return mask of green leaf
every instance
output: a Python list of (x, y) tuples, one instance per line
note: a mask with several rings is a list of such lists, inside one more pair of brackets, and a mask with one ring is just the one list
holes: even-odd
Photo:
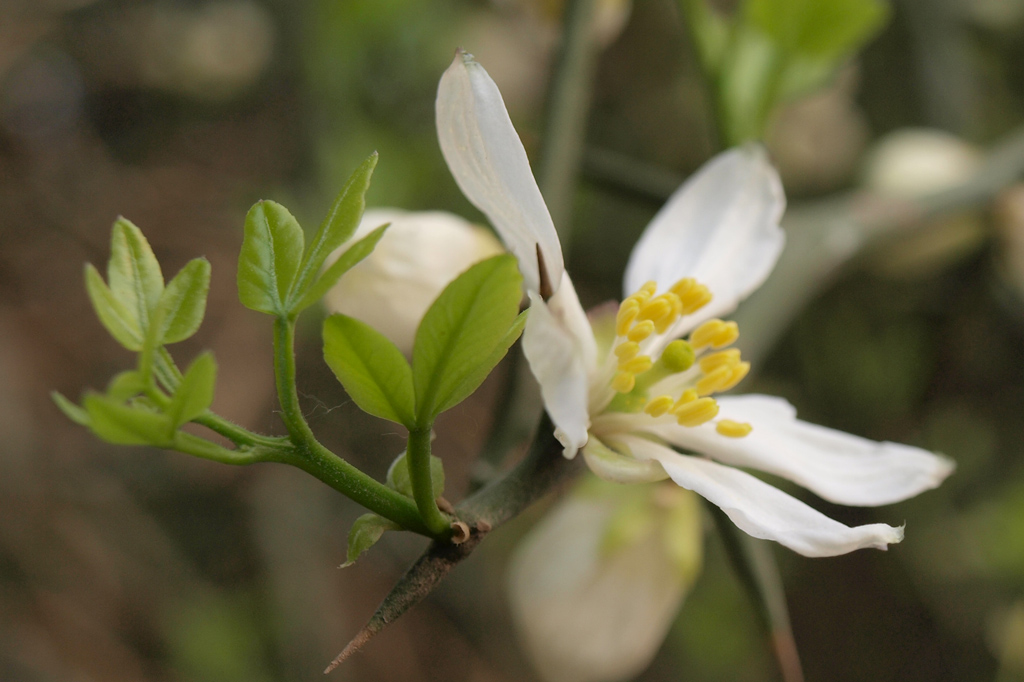
[(203, 414), (213, 401), (217, 367), (211, 352), (205, 352), (196, 359), (185, 373), (166, 411), (171, 423), (171, 431)]
[(370, 414), (402, 424), (410, 428), (414, 421), (414, 400), (411, 368), (399, 349), (388, 339), (368, 325), (348, 316), (336, 314), (325, 319), (323, 331), (325, 360), (346, 390), (359, 407)]
[(690, 25), (690, 32), (693, 38), (698, 54), (705, 68), (711, 72), (717, 71), (728, 45), (731, 22), (708, 5), (708, 0), (681, 0), (681, 6), (687, 21)]
[(245, 219), (244, 237), (239, 260), (237, 279), (239, 297), (243, 305), (256, 311), (285, 317), (289, 312), (285, 305), (290, 288), (297, 274), (303, 251), (304, 237), (300, 226), (286, 208), (272, 201), (258, 201), (249, 211)]
[(165, 446), (170, 444), (170, 420), (167, 415), (128, 405), (99, 394), (88, 394), (83, 401), (85, 409), (89, 417), (89, 427), (100, 439), (114, 444), (133, 445), (147, 445)]
[(385, 532), (389, 530), (401, 530), (401, 526), (394, 522), (373, 513), (361, 515), (353, 524), (348, 535), (348, 545), (346, 561), (341, 567), (347, 567), (351, 565), (367, 550), (379, 541)]
[(136, 322), (143, 335), (148, 325), (150, 314), (159, 301), (164, 285), (160, 266), (148, 242), (139, 228), (123, 217), (119, 217), (112, 228), (111, 255), (108, 264), (108, 282), (111, 293), (124, 307)]
[(522, 281), (513, 256), (506, 254), (493, 257), (474, 265), (448, 285), (427, 311), (417, 330), (413, 352), (413, 380), (415, 391), (418, 423), (426, 427), (458, 395), (468, 378), (477, 374), (479, 366), (487, 362), (498, 345), (505, 337), (519, 311)]
[(310, 306), (324, 296), (337, 282), (341, 276), (373, 252), (377, 244), (390, 224), (390, 222), (377, 228), (351, 246), (325, 271), (315, 284), (308, 288), (301, 298), (293, 307), (293, 312), (298, 312)]
[(123, 346), (129, 350), (138, 351), (142, 349), (142, 333), (135, 317), (113, 294), (95, 267), (90, 264), (85, 265), (85, 282), (88, 295), (98, 318), (111, 335)]
[(204, 317), (210, 281), (210, 263), (204, 258), (198, 258), (189, 262), (167, 285), (160, 298), (162, 333), (157, 336), (161, 344), (175, 343), (187, 339), (197, 331)]
[(494, 368), (506, 355), (509, 349), (522, 334), (527, 318), (528, 311), (523, 311), (515, 319), (505, 335), (492, 350), (490, 355), (465, 374), (461, 380), (452, 390), (445, 401), (438, 407), (437, 412), (439, 414), (450, 409), (461, 402), (475, 391), (479, 387)]
[(888, 5), (880, 0), (747, 0), (745, 9), (749, 22), (767, 34), (785, 51), (792, 54), (802, 54), (824, 59), (838, 58), (858, 48), (884, 25), (888, 17)]
[[(289, 300), (292, 304), (298, 299), (305, 300), (307, 291), (319, 273), (327, 257), (349, 239), (357, 229), (365, 207), (365, 194), (370, 184), (370, 180), (378, 159), (377, 153), (373, 152), (356, 170), (349, 179), (337, 197), (303, 257)], [(305, 306), (298, 305), (293, 307), (300, 309)], [(314, 296), (313, 301), (318, 300), (320, 296)]]
[(106, 395), (110, 398), (117, 401), (125, 401), (131, 398), (144, 393), (146, 388), (144, 380), (141, 374), (138, 371), (132, 370), (119, 373), (109, 382)]
[(89, 426), (90, 418), (87, 411), (56, 391), (51, 391), (51, 398), (60, 410), (70, 419), (74, 422), (82, 426)]
[[(413, 489), (407, 461), (407, 453), (402, 453), (393, 462), (387, 471), (386, 484), (393, 489), (411, 498), (414, 497)], [(445, 476), (442, 460), (436, 456), (430, 455), (431, 488), (435, 499), (443, 495), (445, 483)]]

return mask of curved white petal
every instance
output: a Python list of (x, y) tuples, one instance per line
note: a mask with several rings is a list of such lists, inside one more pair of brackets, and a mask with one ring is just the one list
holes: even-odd
[(540, 385), (544, 405), (556, 428), (555, 435), (564, 447), (565, 456), (571, 459), (587, 441), (590, 422), (588, 412), (588, 394), (589, 374), (596, 360), (596, 346), (591, 329), (568, 276), (563, 274), (562, 282), (556, 294), (546, 304), (536, 292), (530, 292), (531, 306), (523, 338), (523, 350), (532, 372)]
[(558, 287), (564, 268), (560, 244), (548, 211), (533, 175), (523, 146), (510, 120), (498, 88), (485, 71), (470, 55), (460, 50), (440, 81), (436, 102), (436, 122), (441, 150), (452, 174), (465, 196), (486, 215), (509, 249), (517, 257), (528, 291), (540, 291), (541, 280), (538, 265), (538, 247), (542, 253), (548, 282), (554, 287)]
[(676, 324), (680, 333), (706, 319), (725, 315), (764, 281), (772, 270), (784, 244), (784, 235), (779, 224), (786, 203), (778, 175), (761, 146), (750, 145), (717, 155), (678, 189), (652, 221), (633, 250), (625, 275), (625, 294), (629, 295), (649, 280), (657, 281), (660, 290), (665, 290), (682, 277), (693, 277), (710, 288), (714, 299), (701, 310)]
[(751, 424), (754, 430), (745, 438), (726, 438), (717, 433), (713, 423), (694, 428), (662, 423), (643, 428), (680, 447), (700, 452), (728, 465), (753, 468), (780, 476), (799, 484), (831, 502), (855, 506), (877, 506), (901, 501), (938, 486), (955, 468), (951, 461), (915, 447), (889, 442), (878, 442), (798, 420), (795, 409), (784, 399), (759, 394), (718, 398), (721, 417)]
[(887, 549), (888, 544), (901, 542), (904, 530), (883, 524), (877, 524), (849, 527), (826, 516), (793, 497), (743, 471), (700, 458), (678, 454), (669, 448), (642, 438), (626, 436), (622, 439), (632, 450), (636, 457), (658, 460), (675, 483), (699, 494), (723, 510), (740, 529), (757, 538), (773, 540), (805, 556), (818, 557), (839, 555), (863, 548)]
[[(660, 646), (682, 602), (688, 580), (673, 564), (656, 535), (608, 555), (602, 551), (602, 541), (615, 507), (606, 500), (573, 495), (558, 506), (535, 527), (517, 549), (509, 569), (509, 592), (512, 614), (525, 647), (543, 679), (549, 682), (611, 682), (634, 677), (648, 665)], [(699, 522), (693, 530), (699, 549)]]

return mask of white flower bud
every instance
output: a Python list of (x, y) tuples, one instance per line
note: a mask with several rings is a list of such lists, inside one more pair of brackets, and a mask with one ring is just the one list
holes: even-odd
[[(416, 329), (425, 312), (447, 284), (475, 263), (502, 252), (502, 246), (490, 232), (455, 215), (443, 212), (408, 212), (395, 209), (375, 209), (366, 211), (351, 243), (386, 223), (392, 223), (372, 254), (342, 276), (337, 285), (326, 294), (323, 301), (329, 312), (340, 312), (365, 322), (389, 338), (407, 355), (411, 353)], [(337, 258), (336, 253), (327, 264)]]
[(981, 160), (980, 152), (970, 144), (944, 131), (928, 129), (903, 129), (889, 134), (876, 143), (865, 162), (864, 181), (865, 186), (883, 193), (901, 197), (914, 198), (941, 191), (961, 183), (972, 175), (979, 167)]
[(523, 541), (512, 560), (509, 586), (512, 614), (525, 649), (543, 680), (551, 682), (607, 682), (631, 678), (646, 668), (658, 650), (701, 566), (702, 536), (698, 498), (693, 493), (670, 484), (623, 486), (595, 480), (587, 482), (550, 512)]

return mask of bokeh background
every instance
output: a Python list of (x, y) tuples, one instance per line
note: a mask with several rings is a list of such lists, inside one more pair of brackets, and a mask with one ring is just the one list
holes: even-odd
[[(381, 152), (369, 203), (413, 209), (447, 209), (479, 220), (446, 171), (434, 134), (433, 101), (437, 80), (459, 45), (474, 53), (494, 76), (531, 154), (543, 138), (543, 110), (563, 10), (557, 0), (308, 0), (7, 0), (0, 5), (0, 679), (20, 682), (137, 680), (226, 682), (316, 679), (424, 544), (417, 538), (393, 533), (355, 566), (339, 572), (356, 506), (302, 472), (271, 464), (237, 469), (156, 450), (107, 446), (66, 420), (49, 400), (52, 388), (72, 397), (104, 383), (133, 360), (106, 335), (90, 309), (81, 278), (83, 262), (105, 263), (111, 223), (121, 213), (143, 228), (168, 274), (200, 254), (214, 264), (209, 312), (201, 331), (174, 352), (181, 361), (212, 347), (221, 368), (215, 410), (254, 429), (277, 433), (268, 320), (238, 304), (233, 281), (244, 213), (256, 198), (274, 198), (314, 227), (348, 174), (372, 149)], [(1020, 166), (1024, 95), (1024, 6), (1022, 0), (894, 0), (889, 25), (827, 87), (776, 112), (769, 136), (803, 240), (843, 238), (835, 224), (875, 225), (870, 239), (854, 229), (838, 257), (820, 259), (816, 246), (790, 261), (825, 263), (792, 297), (768, 292), (742, 313), (750, 352), (762, 358), (758, 376), (743, 388), (787, 396), (806, 419), (881, 440), (908, 442), (946, 453), (960, 468), (940, 489), (893, 507), (871, 510), (838, 508), (794, 490), (818, 508), (847, 523), (906, 522), (906, 541), (888, 551), (812, 560), (775, 548), (808, 681), (1023, 680), (1024, 660), (1024, 187), (1008, 181), (994, 196), (922, 221), (912, 204), (871, 200), (880, 187), (907, 196), (964, 182), (995, 153)], [(713, 154), (708, 101), (679, 8), (672, 0), (616, 4), (598, 58), (581, 181), (573, 197), (569, 265), (586, 304), (615, 297), (628, 250), (669, 189)], [(504, 599), (504, 570), (510, 550), (543, 510), (543, 504), (494, 535), (437, 592), (332, 675), (339, 680), (532, 680), (534, 675), (516, 644)], [(778, 679), (771, 650), (712, 530), (708, 533), (706, 567), (645, 680), (746, 681)], [(326, 444), (378, 477), (403, 446), (402, 434), (356, 410), (321, 361), (315, 319), (308, 319), (299, 347), (300, 388), (311, 423)], [(448, 497), (458, 500), (467, 487), (505, 369), (443, 421), (435, 449), (448, 468)], [(891, 134), (908, 127), (937, 129), (952, 138), (912, 137), (893, 147)]]

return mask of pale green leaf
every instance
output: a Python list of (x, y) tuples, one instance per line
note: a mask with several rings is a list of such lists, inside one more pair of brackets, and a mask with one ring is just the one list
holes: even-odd
[(367, 550), (379, 541), (385, 532), (389, 530), (401, 530), (400, 526), (394, 522), (373, 513), (361, 515), (353, 524), (348, 535), (348, 543), (346, 561), (341, 567), (347, 567), (351, 565)]
[(166, 411), (172, 425), (172, 430), (194, 419), (202, 414), (209, 408), (213, 401), (217, 367), (211, 352), (205, 352), (198, 357), (186, 371)]
[(888, 17), (888, 4), (883, 0), (747, 0), (745, 9), (749, 22), (763, 31), (777, 43), (782, 50), (792, 54), (802, 54), (824, 59), (833, 59), (856, 50), (884, 25)]
[(140, 229), (122, 216), (115, 221), (112, 231), (111, 254), (108, 263), (108, 282), (111, 293), (128, 311), (144, 334), (151, 312), (158, 303), (164, 284), (160, 266), (148, 242)]
[(143, 338), (137, 319), (113, 294), (95, 267), (90, 264), (85, 265), (85, 282), (88, 295), (98, 318), (111, 335), (123, 346), (129, 350), (136, 351), (141, 350)]
[[(411, 478), (409, 471), (406, 453), (402, 453), (393, 461), (388, 470), (386, 480), (387, 485), (393, 489), (411, 498), (414, 496)], [(443, 463), (441, 459), (431, 454), (430, 459), (430, 472), (433, 495), (435, 499), (442, 496), (444, 492), (445, 478)]]
[(245, 220), (244, 237), (239, 259), (237, 282), (240, 300), (247, 308), (273, 315), (286, 316), (289, 312), (285, 305), (290, 288), (297, 274), (303, 251), (304, 237), (300, 226), (286, 208), (272, 201), (258, 201), (249, 211)]
[(83, 399), (84, 407), (89, 416), (89, 427), (100, 439), (114, 444), (131, 445), (149, 445), (164, 446), (170, 444), (170, 420), (167, 415), (140, 408), (127, 405), (98, 394), (89, 394)]
[(325, 319), (323, 330), (325, 360), (349, 394), (359, 407), (370, 414), (402, 424), (410, 428), (414, 421), (414, 405), (412, 371), (400, 350), (388, 339), (368, 325), (346, 315), (336, 314)]
[(141, 374), (135, 370), (120, 372), (108, 384), (106, 395), (110, 398), (117, 401), (124, 401), (141, 394), (145, 392), (145, 383)]
[(82, 426), (89, 426), (90, 418), (87, 411), (56, 391), (51, 391), (51, 398), (60, 410), (70, 419), (74, 422)]
[(372, 253), (377, 244), (390, 224), (388, 223), (379, 227), (352, 245), (344, 252), (328, 267), (317, 281), (304, 293), (302, 297), (293, 307), (293, 312), (298, 312), (310, 306), (319, 300), (335, 285), (342, 275)]
[[(374, 152), (359, 166), (349, 179), (335, 200), (328, 214), (318, 230), (302, 259), (290, 298), (292, 302), (299, 300), (305, 300), (307, 291), (319, 273), (328, 256), (350, 238), (357, 228), (365, 208), (365, 194), (370, 184), (370, 180), (379, 156)], [(298, 310), (304, 307), (301, 304), (293, 307)], [(313, 301), (318, 300), (320, 296), (314, 296)]]
[(167, 285), (160, 298), (162, 333), (157, 336), (162, 344), (171, 344), (187, 339), (197, 331), (204, 317), (210, 280), (210, 263), (204, 258), (198, 258), (189, 262)]
[(519, 310), (522, 280), (513, 256), (506, 254), (490, 258), (474, 265), (448, 285), (427, 311), (417, 330), (413, 352), (413, 379), (416, 397), (417, 419), (420, 425), (426, 426), (457, 396), (469, 377), (475, 377), (479, 366), (487, 362), (498, 345), (506, 336)]

